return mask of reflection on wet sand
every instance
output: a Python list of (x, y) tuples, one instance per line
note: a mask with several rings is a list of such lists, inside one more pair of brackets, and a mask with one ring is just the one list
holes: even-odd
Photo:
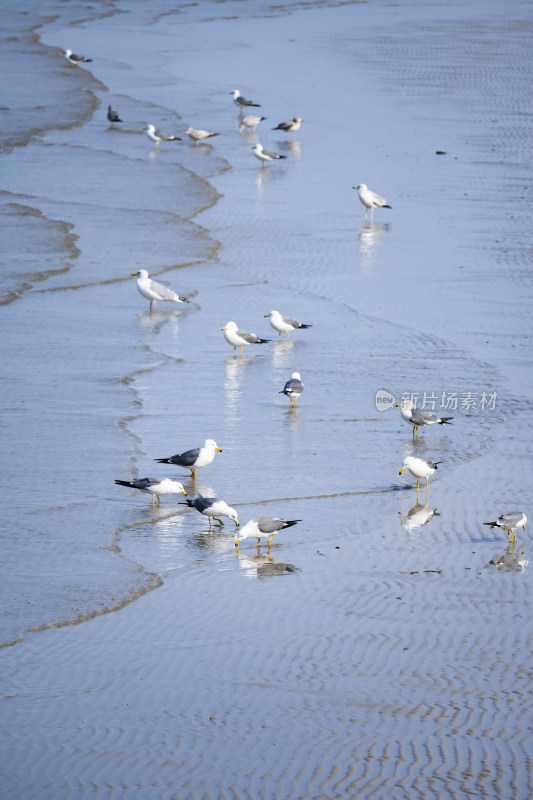
[(413, 531), (429, 523), (434, 516), (439, 516), (439, 513), (435, 507), (431, 507), (427, 504), (423, 505), (417, 502), (408, 512), (406, 516), (402, 515), (402, 513), (398, 512), (401, 523), (403, 528), (408, 531)]
[(300, 142), (296, 141), (283, 141), (277, 145), (280, 150), (288, 152), (293, 156), (295, 160), (299, 160), (301, 156), (301, 146)]
[(241, 387), (246, 365), (250, 361), (246, 359), (237, 359), (231, 358), (226, 360), (224, 365), (225, 375), (224, 387), (226, 400), (225, 404), (227, 424), (234, 424), (239, 421), (239, 403), (242, 392)]
[(299, 410), (295, 407), (291, 406), (292, 407), (286, 409), (284, 420), (290, 430), (293, 434), (299, 430), (301, 422), (301, 414)]
[(266, 555), (260, 554), (251, 555), (241, 553), (237, 548), (235, 551), (238, 559), (239, 565), (246, 573), (248, 577), (263, 579), (298, 572), (299, 568), (289, 563), (276, 562), (270, 552)]
[(515, 553), (515, 548), (516, 542), (511, 542), (504, 553), (500, 555), (496, 555), (488, 563), (497, 567), (510, 571), (523, 571), (528, 566), (529, 562), (525, 554), (525, 547), (520, 547)]
[(293, 351), (296, 343), (289, 339), (285, 339), (273, 343), (271, 346), (272, 362), (272, 367), (282, 369), (288, 369), (292, 367), (292, 359), (294, 354)]
[(390, 223), (379, 223), (367, 222), (361, 228), (358, 236), (359, 242), (359, 251), (361, 258), (361, 265), (363, 269), (372, 269), (376, 256), (376, 248), (383, 234), (389, 229)]
[(161, 331), (164, 325), (170, 325), (170, 331), (174, 334), (178, 334), (179, 330), (179, 318), (183, 315), (178, 311), (174, 310), (170, 311), (156, 311), (150, 312), (149, 310), (138, 315), (139, 323), (141, 329), (157, 334)]

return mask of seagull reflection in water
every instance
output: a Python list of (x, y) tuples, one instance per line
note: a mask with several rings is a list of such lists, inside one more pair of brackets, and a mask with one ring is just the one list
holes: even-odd
[(504, 554), (496, 555), (489, 561), (489, 564), (495, 566), (499, 569), (503, 569), (516, 572), (524, 571), (529, 562), (525, 554), (525, 548), (521, 546), (516, 553), (515, 551), (516, 541), (510, 542)]
[(168, 311), (151, 311), (144, 312), (138, 315), (139, 323), (141, 328), (157, 334), (162, 330), (163, 326), (170, 325), (170, 332), (176, 335), (179, 331), (179, 319), (182, 315), (182, 313), (173, 309)]
[(276, 562), (271, 554), (257, 554), (253, 555), (245, 554), (235, 550), (240, 567), (245, 570), (248, 577), (255, 578), (262, 580), (267, 578), (290, 574), (300, 571), (299, 568), (289, 563)]
[(429, 523), (434, 516), (439, 516), (437, 509), (426, 504), (424, 505), (417, 503), (408, 511), (407, 516), (403, 516), (401, 512), (398, 512), (402, 527), (409, 532), (420, 528)]
[(364, 269), (368, 270), (372, 268), (374, 264), (376, 256), (375, 250), (383, 234), (389, 229), (390, 223), (379, 223), (367, 222), (360, 228), (359, 237), (359, 251), (361, 258), (361, 264)]

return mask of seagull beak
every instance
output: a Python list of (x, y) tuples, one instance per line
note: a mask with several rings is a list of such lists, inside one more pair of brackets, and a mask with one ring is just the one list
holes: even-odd
[(131, 273), (131, 276), (136, 277), (136, 274), (138, 273)]
[(239, 527), (240, 524), (238, 520), (235, 520), (235, 526), (238, 527)]
[(185, 495), (186, 497), (187, 493), (183, 488), (182, 491), (183, 495)]
[(223, 331), (227, 329), (227, 327), (225, 326), (222, 328), (220, 329)]
[(400, 475), (404, 472), (404, 470), (407, 468), (403, 467), (402, 467), (399, 472), (399, 476)]
[(235, 543), (235, 547), (239, 547), (237, 546), (239, 545), (241, 540), (239, 539), (240, 540), (236, 540)]
[(402, 404), (398, 403), (399, 404), (395, 404), (395, 407), (402, 407)]
[(218, 452), (222, 452), (222, 449), (218, 447), (215, 447), (215, 448)]
[(265, 318), (270, 316), (270, 314), (265, 314), (264, 316)]

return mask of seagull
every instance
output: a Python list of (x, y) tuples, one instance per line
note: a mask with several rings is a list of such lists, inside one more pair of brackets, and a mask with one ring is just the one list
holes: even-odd
[(279, 130), (283, 131), (287, 133), (292, 133), (296, 131), (300, 128), (303, 119), (298, 117), (294, 117), (291, 121), (286, 122), (282, 122), (271, 130)]
[(300, 520), (294, 520), (286, 521), (280, 518), (275, 518), (263, 516), (262, 517), (251, 520), (235, 534), (235, 547), (238, 547), (241, 541), (247, 538), (257, 538), (257, 548), (259, 546), (261, 539), (267, 539), (269, 549), (274, 535), (279, 531), (297, 524)]
[(215, 497), (204, 497), (199, 494), (196, 498), (185, 500), (186, 504), (191, 508), (195, 508), (198, 512), (209, 518), (209, 523), (211, 527), (211, 519), (216, 519), (220, 526), (224, 524), (220, 518), (222, 516), (226, 516), (234, 522), (236, 527), (239, 527), (238, 515), (234, 508), (230, 507), (225, 501)]
[(156, 148), (158, 148), (160, 142), (173, 141), (181, 141), (180, 137), (175, 136), (170, 134), (166, 134), (156, 129), (153, 124), (149, 124), (146, 128), (142, 129), (147, 132), (147, 136), (156, 144)]
[(417, 478), (417, 496), (419, 491), (419, 485), (420, 479), (426, 478), (426, 490), (428, 493), (429, 487), (428, 480), (430, 475), (434, 473), (437, 468), (437, 465), (442, 462), (434, 462), (428, 459), (419, 458), (411, 456), (407, 456), (404, 460), (404, 464), (399, 473), (401, 476), (405, 469), (409, 470), (413, 476)]
[(115, 480), (115, 484), (121, 485), (148, 493), (152, 495), (152, 505), (154, 505), (154, 497), (157, 497), (159, 504), (160, 500), (160, 495), (182, 493), (185, 495), (187, 494), (183, 486), (180, 482), (168, 478), (150, 477), (139, 479), (131, 481)]
[(527, 520), (526, 516), (523, 512), (519, 511), (517, 512), (512, 512), (500, 516), (496, 521), (483, 523), (483, 524), (492, 527), (490, 528), (498, 527), (506, 530), (508, 534), (509, 542), (512, 543), (516, 541), (515, 528), (522, 527), (524, 531)]
[(87, 58), (83, 56), (74, 54), (69, 48), (64, 53), (65, 58), (72, 64), (77, 65), (81, 63), (85, 63), (92, 62), (92, 58)]
[(230, 320), (221, 330), (224, 332), (224, 337), (229, 344), (233, 346), (233, 355), (235, 355), (236, 348), (239, 347), (241, 358), (243, 346), (262, 343), (268, 343), (270, 339), (263, 339), (252, 333), (239, 329), (236, 323)]
[(299, 372), (293, 372), (291, 377), (285, 384), (284, 388), (279, 393), (285, 394), (291, 401), (292, 407), (295, 407), (296, 401), (303, 391), (304, 386)]
[(187, 134), (191, 140), (197, 143), (201, 141), (211, 137), (217, 136), (220, 134), (204, 130), (200, 130), (189, 127), (186, 132), (186, 136)]
[(366, 184), (359, 184), (361, 185), (351, 187), (359, 191), (359, 198), (365, 209), (365, 220), (367, 216), (368, 209), (371, 209), (371, 221), (373, 221), (373, 214), (374, 208), (382, 207), (385, 208), (392, 208), (388, 205), (386, 200), (377, 194), (369, 190)]
[(258, 143), (251, 148), (254, 153), (255, 157), (262, 162), (262, 168), (267, 163), (273, 160), (282, 159), (288, 158), (287, 156), (281, 155), (268, 150), (264, 150), (262, 145)]
[(413, 425), (413, 436), (418, 437), (418, 432), (419, 426), (425, 426), (435, 424), (451, 424), (452, 417), (441, 417), (425, 409), (416, 409), (411, 400), (406, 400), (402, 403), (398, 403), (395, 407), (400, 408), (402, 418)]
[(108, 121), (112, 124), (117, 123), (121, 123), (124, 121), (120, 117), (118, 113), (111, 104), (108, 106), (107, 117)]
[(243, 108), (252, 107), (260, 107), (260, 105), (246, 98), (241, 95), (239, 90), (236, 89), (229, 93), (232, 95), (234, 103), (238, 106), (242, 114)]
[(249, 128), (254, 131), (255, 131), (258, 124), (266, 119), (265, 117), (254, 115), (247, 115), (242, 118), (239, 127), (239, 131), (242, 132), (245, 128)]
[(196, 475), (196, 470), (211, 464), (215, 456), (215, 451), (222, 452), (214, 440), (206, 439), (202, 447), (189, 450), (181, 454), (177, 454), (169, 458), (153, 459), (159, 463), (174, 464), (190, 470), (193, 480)]
[(150, 311), (156, 308), (156, 301), (189, 302), (188, 298), (180, 296), (172, 290), (161, 284), (149, 278), (149, 273), (143, 269), (130, 275), (137, 278), (137, 288), (141, 295), (150, 301)]
[(270, 318), (270, 325), (279, 333), (278, 337), (279, 339), (282, 333), (286, 333), (287, 339), (289, 338), (289, 332), (298, 329), (303, 329), (312, 327), (312, 325), (300, 323), (298, 321), (283, 315), (279, 311), (273, 310), (268, 314), (263, 315)]

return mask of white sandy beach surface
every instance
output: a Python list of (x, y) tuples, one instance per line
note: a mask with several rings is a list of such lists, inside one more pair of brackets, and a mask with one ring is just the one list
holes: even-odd
[[(261, 2), (52, 2), (4, 8), (0, 62), (9, 77), (3, 99), (0, 304), (4, 489), (1, 580), (2, 796), (15, 798), (340, 799), (525, 800), (531, 796), (531, 548), (528, 528), (510, 548), (505, 532), (482, 526), (502, 513), (521, 509), (532, 519), (532, 324), (531, 6), (526, 1), (268, 4)], [(149, 496), (113, 483), (150, 474), (182, 479), (189, 496), (217, 494), (237, 509), (242, 523), (261, 514), (302, 521), (276, 536), (270, 550), (247, 539), (235, 551), (231, 521), (220, 530), (171, 495), (152, 506)], [(416, 443), (394, 404), (409, 394), (453, 418), (453, 424), (422, 429)], [(193, 483), (186, 471), (153, 461), (200, 445), (208, 437), (223, 449)], [(188, 305), (159, 304), (152, 314), (130, 275), (141, 268), (191, 301)], [(398, 471), (409, 453), (442, 462), (417, 502), (414, 480)], [(239, 133), (239, 114), (229, 93), (236, 88), (259, 104), (263, 120), (255, 133)], [(230, 320), (272, 342), (246, 348), (235, 359), (220, 330)], [(264, 315), (274, 309), (313, 326), (280, 340)], [(393, 209), (377, 209), (371, 225), (353, 187), (361, 182), (385, 197)], [(280, 391), (295, 370), (306, 386), (294, 409)], [(184, 139), (154, 147), (142, 130), (150, 123)], [(262, 168), (250, 149), (256, 142), (287, 157)], [(197, 146), (184, 135), (189, 126), (220, 134)], [(302, 127), (290, 136), (271, 129), (297, 115)], [(94, 59), (80, 68), (67, 64), (65, 48)], [(110, 128), (105, 115), (111, 103), (125, 122)]]

